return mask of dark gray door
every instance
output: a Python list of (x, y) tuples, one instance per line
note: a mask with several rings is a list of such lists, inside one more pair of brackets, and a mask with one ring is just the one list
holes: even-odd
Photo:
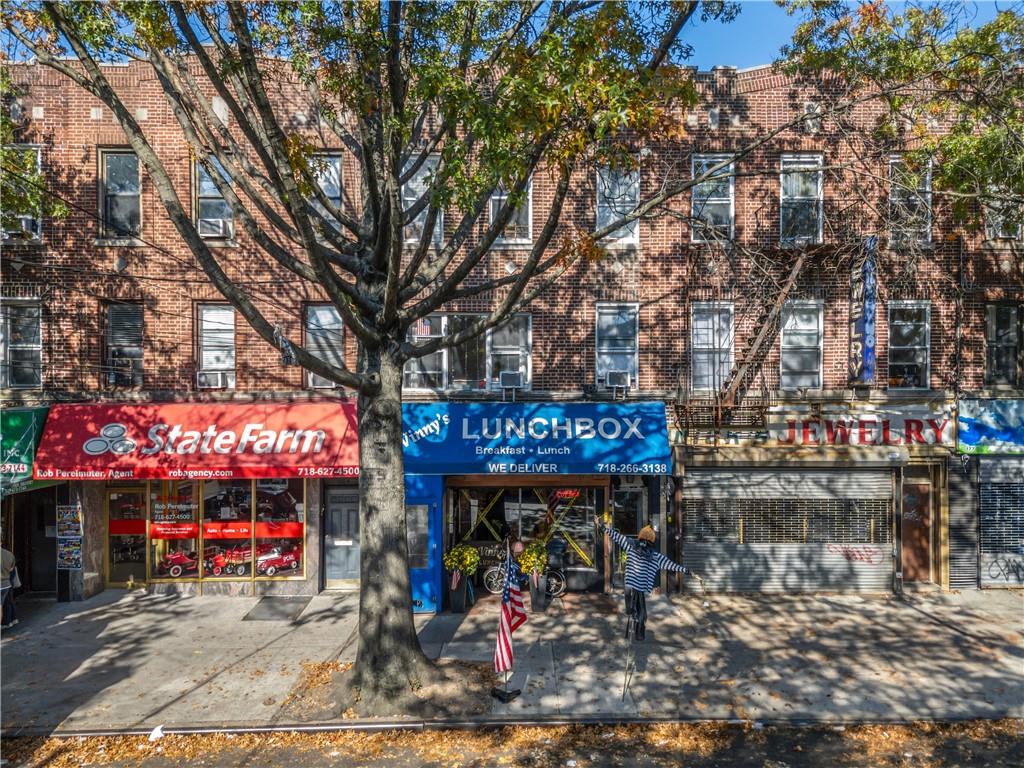
[(326, 491), (326, 507), (324, 535), (325, 586), (329, 588), (348, 586), (355, 586), (359, 579), (359, 501), (358, 490), (355, 486), (339, 487), (327, 486)]

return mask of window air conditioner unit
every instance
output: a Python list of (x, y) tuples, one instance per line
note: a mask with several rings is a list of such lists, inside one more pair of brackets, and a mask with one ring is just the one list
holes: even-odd
[(197, 374), (197, 385), (199, 389), (223, 389), (234, 388), (235, 384), (235, 376), (234, 372), (226, 371), (199, 371)]
[(499, 384), (502, 389), (523, 389), (523, 374), (519, 371), (501, 371), (499, 375)]
[(630, 375), (629, 371), (608, 371), (606, 375), (606, 387), (612, 389), (628, 389), (630, 382)]
[(198, 231), (201, 237), (228, 238), (232, 236), (232, 226), (229, 220), (218, 218), (213, 219), (199, 219), (198, 226)]

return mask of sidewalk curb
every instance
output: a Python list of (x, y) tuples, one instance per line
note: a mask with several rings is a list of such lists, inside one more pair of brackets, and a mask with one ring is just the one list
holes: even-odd
[[(823, 727), (845, 728), (860, 725), (904, 725), (912, 723), (950, 723), (975, 721), (1018, 720), (1024, 728), (1024, 718), (1007, 715), (996, 717), (899, 718), (837, 719), (833, 718), (807, 719), (763, 719), (605, 716), (590, 716), (531, 719), (507, 717), (458, 718), (427, 720), (405, 719), (357, 719), (316, 724), (303, 723), (263, 725), (227, 724), (219, 726), (167, 727), (163, 729), (163, 736), (187, 735), (274, 733), (307, 733), (401, 731), (486, 730), (512, 726), (533, 727), (549, 727), (574, 725), (595, 726), (699, 724), (721, 724), (739, 726), (806, 728)], [(62, 739), (104, 737), (149, 736), (153, 728), (55, 730), (27, 728), (2, 728), (0, 735), (4, 739), (41, 737)]]

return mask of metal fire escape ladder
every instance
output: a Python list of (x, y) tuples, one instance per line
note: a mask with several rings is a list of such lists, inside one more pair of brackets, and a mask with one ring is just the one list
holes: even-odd
[(721, 401), (723, 407), (730, 408), (734, 407), (749, 385), (764, 359), (779, 330), (779, 322), (782, 309), (799, 276), (808, 255), (807, 251), (803, 250), (798, 255), (786, 280), (771, 306), (761, 319), (761, 327), (756, 335), (746, 348), (731, 372), (728, 380), (723, 386)]

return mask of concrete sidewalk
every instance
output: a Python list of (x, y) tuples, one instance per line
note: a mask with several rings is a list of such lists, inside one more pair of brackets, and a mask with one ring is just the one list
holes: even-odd
[[(508, 705), (494, 704), (493, 716), (523, 718), (618, 716), (769, 720), (880, 720), (1024, 717), (1024, 594), (996, 590), (955, 594), (924, 593), (906, 596), (712, 596), (706, 609), (698, 597), (651, 598), (647, 641), (637, 645), (637, 668), (623, 701), (621, 696), (626, 648), (617, 600), (600, 595), (571, 595), (531, 618), (515, 635), (516, 669), (511, 683), (524, 694)], [(296, 620), (242, 621), (257, 602), (256, 598), (159, 596), (110, 590), (82, 604), (19, 604), (21, 623), (2, 637), (2, 725), (10, 733), (23, 729), (90, 729), (282, 724), (284, 701), (299, 682), (303, 663), (354, 659), (357, 596), (325, 593), (312, 599)], [(499, 602), (489, 597), (467, 614), (418, 617), (421, 641), (429, 655), (484, 661), (492, 659)]]

